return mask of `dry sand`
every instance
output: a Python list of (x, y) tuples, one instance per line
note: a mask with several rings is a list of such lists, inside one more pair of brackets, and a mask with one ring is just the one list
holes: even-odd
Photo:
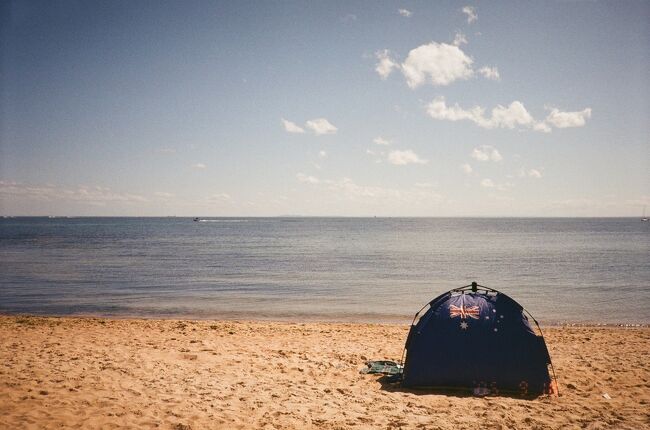
[(10, 429), (33, 428), (160, 428), (164, 429), (243, 428), (364, 428), (484, 429), (489, 428), (601, 428), (634, 429), (650, 428), (650, 328), (555, 327), (544, 330), (559, 380), (560, 397), (543, 397), (533, 400), (508, 397), (475, 398), (405, 391), (379, 383), (378, 376), (358, 374), (366, 359), (399, 359), (408, 327), (396, 325), (209, 321), (121, 320), (0, 316), (0, 427)]

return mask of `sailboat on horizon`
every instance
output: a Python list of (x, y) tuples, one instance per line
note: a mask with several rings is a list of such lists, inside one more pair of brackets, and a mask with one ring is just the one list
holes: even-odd
[(649, 220), (647, 216), (646, 215), (646, 210), (647, 206), (644, 206), (643, 211), (642, 217), (641, 220), (645, 222), (647, 222)]

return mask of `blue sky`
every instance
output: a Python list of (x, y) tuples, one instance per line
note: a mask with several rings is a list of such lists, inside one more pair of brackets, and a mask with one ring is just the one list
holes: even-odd
[(638, 216), (650, 200), (650, 3), (641, 1), (483, 2), (20, 2), (1, 5), (0, 213), (7, 215), (130, 215), (249, 216), (288, 215), (399, 216)]

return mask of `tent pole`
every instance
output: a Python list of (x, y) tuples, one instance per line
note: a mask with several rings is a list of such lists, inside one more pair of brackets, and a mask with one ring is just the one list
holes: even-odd
[[(555, 387), (557, 391), (557, 394), (558, 398), (560, 394), (559, 391), (559, 385), (551, 358), (550, 357), (550, 353), (547, 355), (549, 356), (549, 360), (553, 374), (553, 379), (555, 382)], [(542, 330), (538, 322), (527, 309), (523, 308), (523, 309), (531, 318), (535, 323), (543, 339), (544, 339), (543, 331)]]

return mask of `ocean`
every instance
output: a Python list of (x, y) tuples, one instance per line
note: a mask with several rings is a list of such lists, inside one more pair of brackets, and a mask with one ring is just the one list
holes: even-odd
[(415, 312), (440, 293), (475, 282), (509, 294), (544, 324), (567, 323), (650, 324), (650, 223), (631, 218), (586, 219), (582, 218), (207, 218), (195, 223), (191, 218), (18, 218), (0, 219), (0, 314), (87, 315), (120, 317), (226, 319), (264, 319), (304, 321), (409, 322)]

